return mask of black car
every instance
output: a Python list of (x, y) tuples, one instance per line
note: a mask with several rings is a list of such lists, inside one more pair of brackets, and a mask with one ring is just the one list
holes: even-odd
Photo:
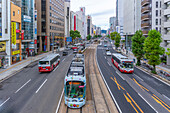
[(68, 52), (67, 51), (63, 51), (63, 56), (67, 56), (68, 54)]

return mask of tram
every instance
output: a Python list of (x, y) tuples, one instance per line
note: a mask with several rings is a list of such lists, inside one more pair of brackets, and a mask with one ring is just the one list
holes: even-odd
[[(66, 76), (64, 80), (64, 83), (65, 103), (69, 108), (80, 108), (85, 105), (86, 101), (86, 78), (84, 62), (83, 63), (79, 63), (85, 60), (81, 60), (74, 62), (74, 60), (73, 60), (70, 66)], [(78, 57), (74, 57), (73, 59), (77, 58)]]

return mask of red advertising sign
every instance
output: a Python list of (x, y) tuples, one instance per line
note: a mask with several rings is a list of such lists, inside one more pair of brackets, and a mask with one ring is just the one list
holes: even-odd
[(20, 33), (20, 30), (16, 29), (16, 33)]
[(47, 36), (45, 36), (45, 45), (47, 45)]
[(21, 30), (21, 40), (24, 40), (24, 30)]
[(37, 44), (37, 40), (35, 38), (34, 43), (35, 44)]

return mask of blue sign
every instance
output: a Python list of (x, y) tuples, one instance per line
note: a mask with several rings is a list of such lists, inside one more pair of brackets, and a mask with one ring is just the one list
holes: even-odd
[(34, 42), (30, 42), (30, 44), (34, 44)]
[(37, 28), (35, 28), (35, 34), (37, 34)]
[(66, 40), (68, 42), (72, 42), (72, 37), (67, 37)]

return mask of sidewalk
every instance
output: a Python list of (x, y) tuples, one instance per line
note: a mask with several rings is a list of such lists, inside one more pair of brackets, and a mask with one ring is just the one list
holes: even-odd
[[(157, 71), (161, 70), (164, 71), (168, 73), (170, 73), (170, 66), (164, 66), (160, 64), (161, 65), (157, 65), (156, 68)], [(126, 50), (124, 48), (124, 52), (122, 49), (121, 52), (121, 53), (125, 55), (129, 57), (127, 58), (134, 59), (135, 58), (135, 62), (136, 64), (137, 60), (133, 54), (131, 51), (128, 51), (128, 54), (126, 55)], [(148, 62), (144, 61), (142, 61), (146, 63)]]
[[(52, 51), (38, 55), (34, 57), (29, 57), (25, 60), (23, 60), (6, 68), (7, 69), (0, 69), (0, 82), (10, 77), (15, 74), (22, 69), (31, 63), (41, 59), (42, 58), (51, 53), (53, 52)], [(65, 48), (60, 48), (59, 52), (60, 51), (63, 51), (64, 49)]]

